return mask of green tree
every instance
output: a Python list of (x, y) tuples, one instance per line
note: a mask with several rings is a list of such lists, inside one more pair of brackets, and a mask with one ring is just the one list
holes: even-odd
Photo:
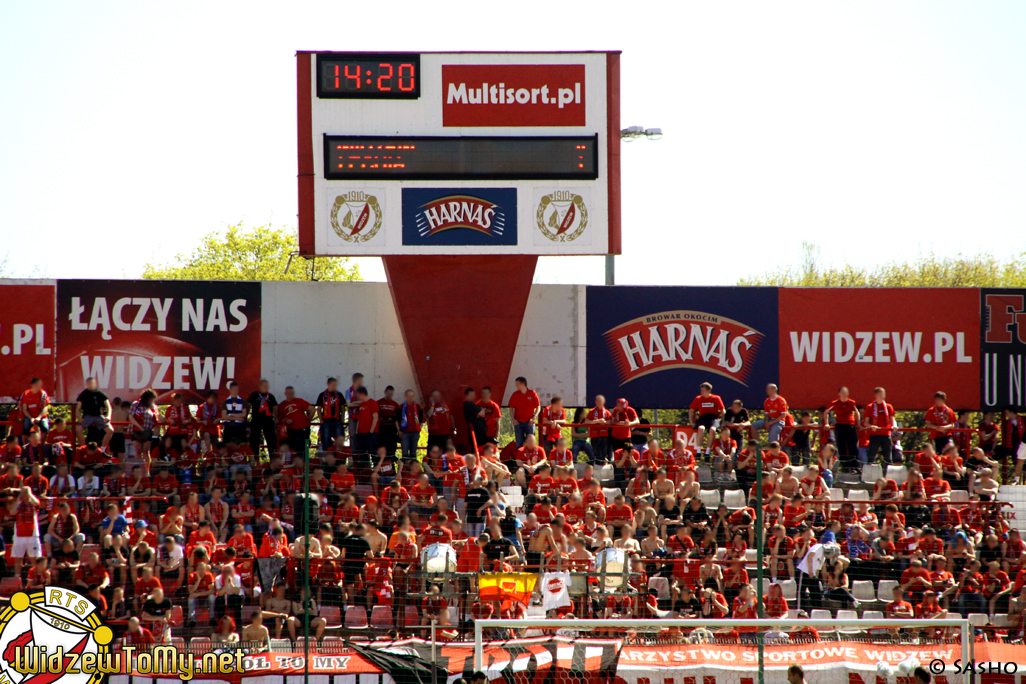
[[(922, 256), (908, 262), (890, 262), (873, 268), (857, 267), (849, 264), (827, 268), (822, 265), (820, 248), (811, 242), (802, 242), (802, 259), (798, 265), (779, 269), (757, 276), (739, 279), (738, 285), (747, 286), (814, 287), (1026, 287), (1026, 271), (1020, 265), (1024, 254), (1004, 262), (991, 254), (961, 255), (945, 258)], [(906, 455), (920, 450), (927, 439), (926, 432), (911, 432), (903, 435), (902, 442)], [(921, 412), (911, 411), (898, 411), (897, 422), (906, 427), (925, 428), (925, 421)], [(979, 422), (982, 414), (973, 414), (970, 419), (971, 426)]]
[(230, 226), (223, 232), (213, 232), (203, 237), (199, 245), (191, 253), (178, 255), (171, 263), (159, 265), (147, 264), (142, 278), (151, 279), (274, 281), (299, 281), (308, 280), (331, 281), (354, 281), (361, 280), (358, 266), (345, 257), (310, 259), (295, 257), (289, 267), (289, 260), (297, 246), (295, 232), (292, 228), (267, 225), (247, 229), (240, 224)]
[(1004, 262), (991, 254), (961, 255), (945, 258), (922, 256), (908, 262), (891, 262), (872, 268), (859, 267), (848, 264), (838, 267), (824, 267), (821, 262), (820, 248), (812, 243), (803, 241), (800, 265), (781, 268), (761, 275), (739, 279), (738, 285), (748, 286), (819, 287), (1026, 287), (1026, 271), (1020, 266), (1022, 256)]

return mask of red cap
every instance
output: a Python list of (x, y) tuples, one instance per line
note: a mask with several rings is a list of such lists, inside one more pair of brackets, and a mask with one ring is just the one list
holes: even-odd
[(367, 497), (366, 502), (368, 504), (375, 503), (375, 504), (379, 502), (378, 498), (372, 495), (372, 496)]

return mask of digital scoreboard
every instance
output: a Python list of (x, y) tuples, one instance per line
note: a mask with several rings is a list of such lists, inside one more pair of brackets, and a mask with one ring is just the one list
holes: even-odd
[(301, 52), (297, 54), (299, 179), (299, 242), (301, 255), (481, 254), (613, 254), (620, 252), (619, 121), (619, 52), (542, 53), (395, 53)]
[(329, 179), (398, 179), (419, 180), (442, 179), (497, 179), (510, 180), (533, 179), (572, 179), (593, 180), (597, 178), (597, 137), (512, 137), (504, 136), (482, 137), (358, 137), (325, 135), (325, 177)]

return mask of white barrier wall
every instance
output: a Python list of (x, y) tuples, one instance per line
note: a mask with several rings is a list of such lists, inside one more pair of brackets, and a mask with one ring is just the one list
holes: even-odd
[[(353, 372), (362, 372), (373, 396), (380, 396), (387, 384), (395, 385), (398, 395), (408, 388), (417, 388), (387, 283), (337, 283), (269, 282), (262, 284), (262, 370), (279, 397), (286, 385), (294, 385), (298, 395), (312, 401), (323, 388), (327, 376), (339, 377), (340, 386), (346, 387)], [(524, 374), (545, 403), (553, 394), (561, 395), (569, 406), (584, 404), (585, 373), (584, 320), (585, 286), (570, 285), (534, 285), (531, 293), (504, 397), (514, 390), (514, 377)]]
[(400, 395), (406, 388), (416, 388), (414, 377), (387, 283), (265, 282), (262, 294), (262, 368), (273, 389), (280, 397), (285, 386), (293, 384), (298, 395), (312, 402), (324, 387), (328, 376), (338, 377), (341, 389), (348, 387), (352, 372), (362, 372), (373, 396), (379, 397), (387, 384), (393, 384)]
[(585, 396), (585, 301), (586, 285), (534, 285), (532, 287), (504, 397), (508, 397), (515, 388), (514, 381), (517, 376), (524, 376), (539, 395), (544, 406), (553, 395), (560, 395), (567, 406), (588, 406)]

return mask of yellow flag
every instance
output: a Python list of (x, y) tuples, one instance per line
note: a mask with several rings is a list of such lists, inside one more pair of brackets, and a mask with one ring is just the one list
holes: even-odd
[(528, 603), (537, 583), (537, 575), (532, 573), (479, 573), (478, 578), (480, 600), (483, 602), (488, 601), (498, 601), (511, 600), (526, 604)]

